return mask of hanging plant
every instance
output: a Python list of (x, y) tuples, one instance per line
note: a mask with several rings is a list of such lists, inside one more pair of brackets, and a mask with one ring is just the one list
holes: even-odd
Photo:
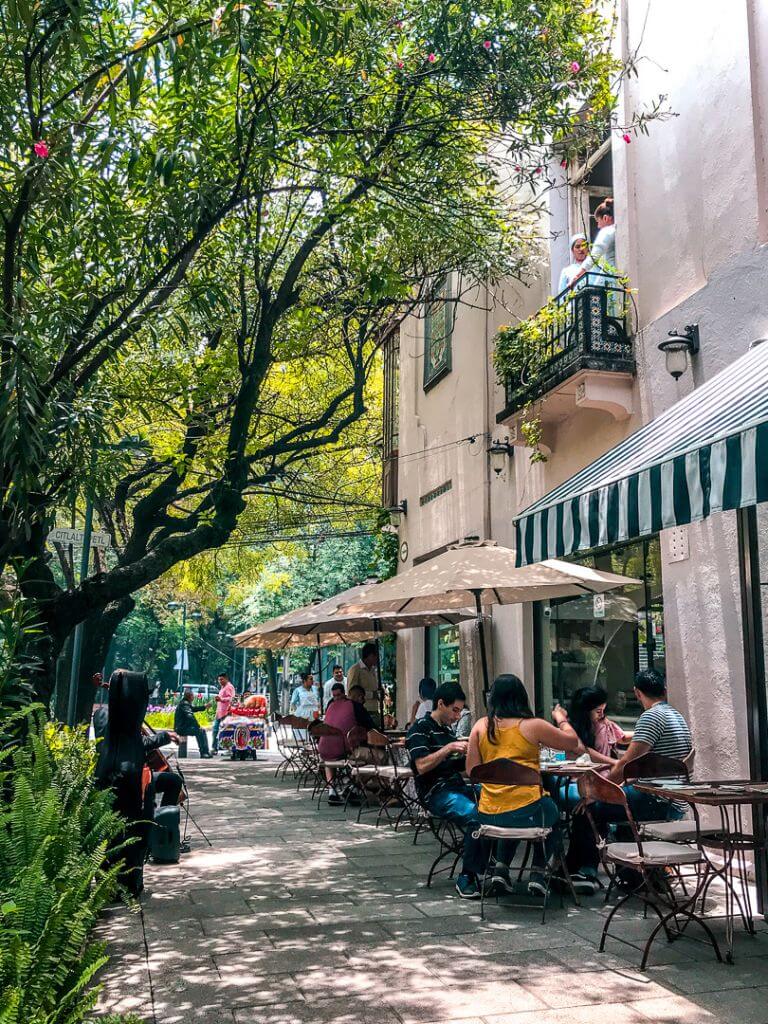
[(530, 396), (523, 406), (520, 429), (528, 447), (532, 450), (531, 462), (547, 461), (540, 447), (542, 435), (540, 403), (534, 404), (539, 395), (539, 386), (544, 376), (545, 368), (557, 354), (557, 340), (560, 327), (565, 325), (568, 313), (568, 304), (557, 304), (551, 297), (537, 313), (515, 325), (505, 325), (499, 328), (494, 341), (494, 364), (499, 382), (504, 385), (510, 378), (515, 381), (521, 390)]

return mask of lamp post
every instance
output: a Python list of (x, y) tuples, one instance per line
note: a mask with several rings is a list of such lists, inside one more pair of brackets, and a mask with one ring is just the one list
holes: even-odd
[[(186, 636), (187, 606), (186, 602), (180, 602), (172, 601), (167, 604), (168, 610), (178, 610), (180, 607), (182, 611), (182, 638), (177, 681), (177, 687), (181, 695), (183, 690), (183, 674), (188, 660), (186, 644)], [(198, 620), (202, 617), (202, 613), (197, 610), (191, 612), (191, 617)]]

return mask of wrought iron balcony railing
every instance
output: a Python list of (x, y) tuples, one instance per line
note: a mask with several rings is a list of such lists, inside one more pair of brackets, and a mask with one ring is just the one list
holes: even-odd
[(501, 421), (523, 408), (527, 404), (548, 394), (582, 370), (594, 370), (634, 374), (635, 366), (632, 342), (627, 333), (626, 292), (622, 286), (589, 284), (578, 290), (566, 289), (555, 298), (556, 304), (567, 306), (566, 314), (551, 325), (544, 340), (543, 366), (539, 368), (534, 379), (526, 381), (525, 373), (508, 377), (505, 383), (505, 408), (496, 419)]

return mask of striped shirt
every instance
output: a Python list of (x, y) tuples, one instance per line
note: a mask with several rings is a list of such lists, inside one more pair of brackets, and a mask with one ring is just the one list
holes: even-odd
[(633, 740), (648, 744), (652, 753), (680, 759), (686, 758), (692, 748), (692, 741), (689, 728), (683, 716), (666, 702), (660, 702), (643, 712), (637, 721), (633, 736)]

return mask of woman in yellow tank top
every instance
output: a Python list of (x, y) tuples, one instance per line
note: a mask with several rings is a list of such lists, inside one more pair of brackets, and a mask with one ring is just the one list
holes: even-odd
[[(500, 675), (495, 680), (488, 698), (488, 716), (475, 723), (470, 736), (466, 765), (468, 774), (477, 765), (501, 758), (508, 758), (539, 772), (539, 747), (545, 746), (575, 754), (583, 753), (584, 748), (576, 733), (567, 721), (558, 727), (533, 716), (524, 685), (515, 675)], [(479, 802), (479, 820), (483, 823), (506, 827), (528, 827), (555, 826), (559, 819), (559, 812), (553, 800), (543, 792), (541, 785), (508, 786), (482, 784)], [(500, 843), (491, 883), (493, 888), (514, 891), (509, 874), (510, 865), (517, 843)], [(532, 874), (529, 888), (530, 892), (543, 895), (547, 889), (540, 874)], [(546, 842), (546, 858), (551, 857), (560, 838), (555, 828)], [(541, 846), (535, 844), (533, 860), (534, 867), (545, 868)]]

